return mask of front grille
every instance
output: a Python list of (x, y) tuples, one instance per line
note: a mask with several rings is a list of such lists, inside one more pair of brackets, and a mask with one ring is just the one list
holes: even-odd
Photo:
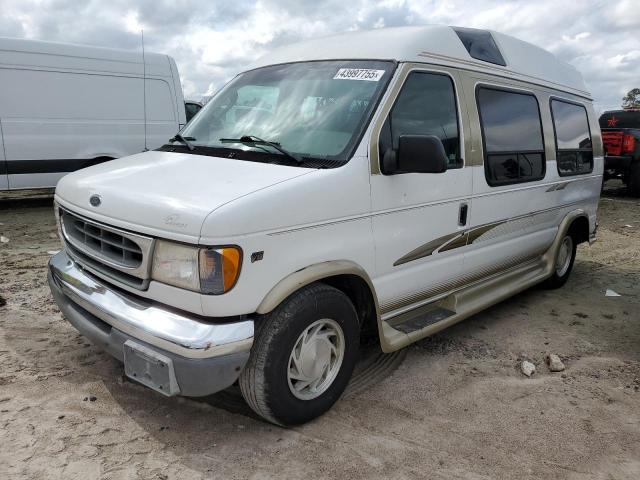
[(93, 258), (83, 253), (68, 243), (66, 247), (66, 250), (70, 257), (99, 276), (114, 280), (124, 285), (141, 290), (145, 290), (148, 286), (149, 280), (145, 280), (128, 274), (120, 270), (113, 268), (102, 262), (94, 260)]
[(147, 288), (149, 283), (149, 263), (153, 246), (153, 239), (132, 233), (93, 221), (70, 212), (65, 209), (60, 209), (60, 220), (61, 230), (69, 252), (78, 261), (95, 272), (128, 286), (143, 290)]
[(71, 214), (66, 213), (64, 216), (65, 222), (65, 230), (68, 236), (79, 242), (91, 251), (98, 253), (115, 263), (127, 268), (137, 268), (142, 264), (143, 256), (141, 249), (138, 245), (129, 239), (123, 236), (86, 221)]

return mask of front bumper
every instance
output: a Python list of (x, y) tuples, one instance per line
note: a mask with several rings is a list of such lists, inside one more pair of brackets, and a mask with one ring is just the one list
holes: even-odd
[[(194, 315), (190, 316), (147, 301), (113, 288), (86, 273), (62, 251), (50, 258), (48, 279), (53, 296), (64, 316), (79, 332), (125, 364), (125, 372), (134, 379), (166, 395), (202, 396), (217, 392), (231, 385), (238, 377), (248, 358), (253, 339), (254, 325), (252, 319), (229, 323), (210, 323)], [(162, 388), (163, 383), (156, 376), (161, 369), (154, 368), (153, 362), (160, 363), (171, 371), (171, 389)], [(132, 357), (132, 348), (149, 361), (149, 365), (144, 364), (140, 356)], [(145, 379), (130, 372), (141, 372), (142, 368)]]

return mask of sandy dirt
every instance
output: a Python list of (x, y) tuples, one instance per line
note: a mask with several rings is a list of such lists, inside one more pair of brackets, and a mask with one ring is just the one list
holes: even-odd
[[(308, 425), (284, 430), (256, 419), (242, 402), (236, 387), (204, 399), (165, 398), (123, 378), (123, 366), (79, 336), (61, 317), (46, 287), (46, 265), (50, 251), (59, 249), (50, 201), (0, 203), (0, 233), (10, 241), (0, 244), (0, 294), (7, 302), (0, 310), (0, 478), (61, 479), (339, 478), (528, 479), (640, 479), (640, 200), (628, 199), (613, 188), (601, 202), (598, 243), (580, 246), (573, 275), (565, 287), (555, 291), (532, 289), (389, 358), (380, 356), (361, 373), (356, 384), (328, 414)], [(563, 373), (550, 373), (544, 363), (545, 352), (559, 353), (567, 368)], [(537, 365), (537, 374), (528, 379), (519, 372), (519, 362), (526, 357)], [(606, 288), (615, 290), (621, 297), (605, 297)]]

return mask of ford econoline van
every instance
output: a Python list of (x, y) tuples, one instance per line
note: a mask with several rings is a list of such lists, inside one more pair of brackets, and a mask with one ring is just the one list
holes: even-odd
[(0, 38), (0, 190), (55, 187), (58, 180), (68, 172), (160, 146), (179, 131), (186, 122), (182, 90), (175, 61), (167, 55), (131, 52), (102, 48), (37, 41)]
[(65, 249), (50, 260), (49, 281), (55, 300), (68, 320), (83, 334), (122, 362), (127, 376), (164, 395), (206, 396), (238, 382), (245, 399), (254, 411), (275, 424), (290, 425), (307, 421), (330, 409), (345, 389), (357, 360), (360, 336), (374, 331), (384, 353), (400, 349), (539, 283), (554, 289), (568, 281), (579, 243), (594, 241), (603, 164), (601, 138), (591, 99), (578, 72), (546, 51), (500, 33), (442, 26), (374, 30), (313, 40), (274, 51), (225, 85), (169, 145), (70, 174), (57, 184), (55, 212)]

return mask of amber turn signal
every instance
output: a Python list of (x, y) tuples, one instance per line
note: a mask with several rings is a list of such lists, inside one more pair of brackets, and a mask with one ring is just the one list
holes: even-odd
[(241, 259), (241, 252), (239, 248), (235, 247), (222, 247), (220, 248), (204, 248), (200, 250), (199, 260), (200, 288), (202, 293), (217, 295), (225, 293), (232, 289), (236, 282), (240, 273)]

